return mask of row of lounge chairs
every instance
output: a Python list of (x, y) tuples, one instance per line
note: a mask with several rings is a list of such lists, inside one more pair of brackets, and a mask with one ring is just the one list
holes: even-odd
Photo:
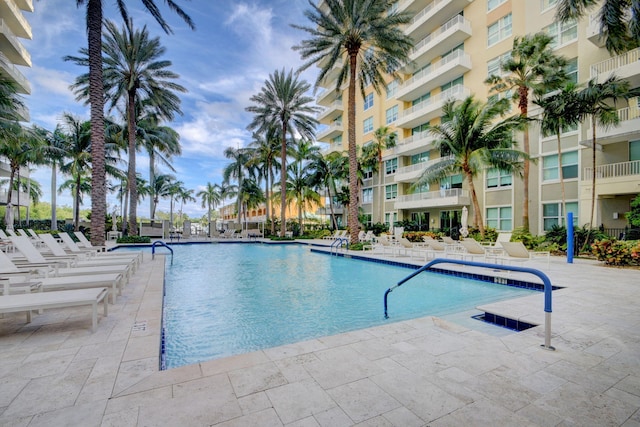
[(95, 330), (97, 323), (97, 304), (104, 302), (104, 315), (107, 315), (107, 299), (113, 304), (132, 274), (143, 260), (143, 252), (106, 253), (100, 251), (101, 247), (93, 247), (82, 233), (76, 233), (78, 244), (66, 233), (59, 232), (59, 239), (65, 246), (50, 234), (35, 235), (31, 237), (24, 235), (6, 236), (14, 251), (10, 256), (4, 252), (0, 251), (0, 313), (27, 312), (27, 322), (31, 322), (31, 312), (35, 310), (82, 305), (92, 305), (92, 330)]

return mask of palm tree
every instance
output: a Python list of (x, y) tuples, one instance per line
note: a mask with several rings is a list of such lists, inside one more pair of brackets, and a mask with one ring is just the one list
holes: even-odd
[(19, 112), (25, 108), (24, 102), (21, 96), (17, 94), (17, 89), (14, 83), (0, 75), (0, 138), (2, 135), (6, 125), (21, 120)]
[(451, 154), (426, 168), (417, 182), (412, 185), (414, 189), (426, 184), (433, 183), (454, 174), (461, 174), (466, 178), (474, 210), (474, 224), (484, 237), (484, 226), (473, 179), (487, 167), (497, 168), (506, 172), (519, 172), (522, 167), (522, 159), (527, 157), (526, 153), (513, 149), (516, 143), (513, 138), (513, 133), (522, 123), (522, 119), (518, 116), (496, 121), (508, 111), (510, 102), (505, 99), (484, 104), (475, 100), (472, 96), (464, 99), (459, 105), (452, 101), (447, 102), (443, 107), (443, 116), (442, 123), (431, 127), (430, 131), (437, 139), (434, 144), (437, 149), (444, 149)]
[[(252, 154), (249, 163), (261, 165), (261, 173), (264, 177), (265, 181), (265, 187), (266, 221), (269, 222), (272, 216), (273, 206), (271, 198), (271, 189), (274, 183), (274, 171), (279, 170), (279, 164), (276, 159), (280, 149), (281, 140), (279, 134), (279, 128), (271, 126), (266, 130), (264, 138), (260, 137), (257, 133), (253, 133), (253, 141), (251, 144)], [(275, 235), (275, 221), (271, 221), (271, 235)]]
[[(640, 25), (638, 25), (640, 10), (640, 0), (604, 0), (599, 13), (601, 33), (605, 35), (605, 45), (608, 51), (612, 53), (622, 53), (640, 46)], [(576, 20), (585, 16), (588, 10), (598, 5), (600, 3), (593, 0), (559, 0), (558, 3), (556, 16), (559, 21), (564, 22), (571, 20)]]
[[(161, 46), (159, 37), (151, 38), (145, 25), (141, 30), (134, 30), (132, 21), (128, 20), (121, 30), (110, 20), (105, 23), (106, 34), (103, 46), (103, 74), (105, 95), (110, 102), (110, 111), (123, 100), (126, 106), (126, 115), (129, 157), (128, 168), (128, 183), (134, 183), (136, 175), (136, 136), (137, 106), (142, 105), (141, 100), (146, 100), (146, 106), (151, 108), (163, 119), (172, 120), (176, 113), (181, 114), (180, 101), (175, 92), (186, 92), (185, 88), (173, 81), (180, 76), (168, 70), (172, 62), (160, 59), (165, 52), (165, 48)], [(129, 229), (131, 234), (137, 234), (137, 204), (136, 185), (130, 185)], [(72, 86), (78, 98), (87, 100), (89, 96), (89, 74), (83, 74), (76, 79), (76, 83)], [(81, 49), (81, 57), (68, 56), (64, 59), (73, 61), (81, 65), (87, 63), (88, 53), (87, 49)]]
[[(257, 182), (251, 178), (247, 178), (242, 181), (242, 187), (238, 191), (238, 196), (241, 200), (242, 213), (246, 224), (247, 220), (246, 216), (249, 209), (255, 208), (265, 201), (265, 196)], [(240, 218), (240, 211), (238, 216)]]
[[(104, 125), (104, 94), (102, 68), (102, 29), (103, 21), (102, 0), (76, 0), (77, 6), (87, 5), (86, 20), (88, 39), (87, 59), (89, 70), (89, 101), (90, 107), (92, 143), (92, 179), (91, 198), (92, 202), (91, 237), (92, 245), (103, 246), (105, 237), (106, 195), (106, 175)], [(141, 0), (145, 7), (168, 35), (172, 30), (164, 19), (154, 0)], [(194, 25), (191, 19), (177, 4), (174, 0), (164, 0), (169, 8), (175, 12), (193, 29)], [(125, 0), (116, 0), (117, 6), (125, 22), (129, 20)]]
[(313, 23), (311, 27), (292, 25), (310, 34), (312, 38), (303, 41), (292, 49), (301, 51), (302, 59), (307, 61), (300, 69), (304, 70), (315, 64), (320, 64), (320, 70), (315, 84), (317, 88), (332, 68), (346, 56), (336, 83), (337, 92), (347, 77), (349, 82), (347, 111), (348, 123), (349, 184), (349, 195), (350, 199), (348, 220), (351, 242), (356, 243), (359, 231), (358, 214), (358, 187), (357, 178), (358, 160), (356, 148), (356, 80), (359, 79), (360, 90), (364, 98), (364, 88), (370, 83), (378, 94), (384, 86), (384, 75), (391, 74), (394, 78), (398, 76), (395, 71), (409, 61), (409, 54), (413, 46), (413, 40), (402, 31), (402, 26), (410, 21), (411, 17), (408, 13), (398, 13), (391, 8), (394, 2), (389, 0), (325, 0), (326, 7), (322, 9), (310, 1), (312, 9), (305, 12), (305, 16)]
[(249, 151), (245, 148), (239, 148), (235, 149), (229, 146), (224, 152), (225, 157), (233, 161), (225, 167), (223, 171), (223, 177), (225, 182), (229, 182), (231, 178), (236, 179), (238, 191), (236, 195), (237, 197), (237, 203), (238, 215), (237, 219), (238, 225), (241, 225), (241, 220), (240, 216), (242, 207), (242, 202), (241, 191), (243, 187), (242, 182), (245, 176), (245, 172), (250, 158), (249, 155)]
[(566, 201), (562, 162), (561, 132), (567, 128), (579, 125), (579, 115), (577, 99), (576, 85), (570, 82), (558, 91), (552, 95), (544, 96), (533, 102), (543, 108), (541, 123), (541, 128), (543, 136), (556, 135), (557, 139), (558, 161), (558, 173), (561, 186), (562, 202), (562, 213), (566, 216)]
[(179, 201), (181, 196), (186, 190), (184, 186), (184, 182), (180, 181), (172, 181), (168, 186), (166, 195), (170, 200), (170, 226), (173, 231), (174, 227), (173, 214), (174, 210), (174, 202)]
[(580, 120), (585, 120), (587, 117), (591, 119), (592, 133), (592, 170), (591, 209), (589, 225), (593, 229), (595, 207), (596, 185), (596, 152), (597, 148), (596, 131), (598, 126), (605, 128), (617, 125), (620, 120), (617, 113), (616, 102), (622, 99), (627, 99), (639, 95), (638, 90), (630, 90), (629, 82), (626, 80), (622, 80), (612, 75), (602, 83), (598, 83), (597, 77), (590, 80), (584, 88), (579, 91), (577, 95), (578, 112)]
[(566, 59), (553, 53), (552, 38), (545, 33), (537, 33), (515, 38), (510, 57), (501, 64), (501, 70), (508, 74), (504, 76), (489, 76), (485, 83), (492, 84), (492, 92), (501, 92), (513, 90), (513, 99), (517, 101), (521, 116), (524, 120), (523, 149), (527, 156), (524, 160), (523, 175), (523, 202), (522, 225), (525, 230), (529, 231), (529, 195), (530, 147), (528, 127), (527, 123), (530, 92), (540, 95), (558, 88), (565, 83), (566, 79), (564, 68), (566, 64)]
[(184, 223), (183, 216), (183, 204), (190, 202), (194, 202), (197, 200), (193, 196), (194, 190), (190, 189), (186, 189), (185, 187), (181, 187), (178, 192), (176, 196), (176, 201), (180, 201), (180, 207), (179, 214), (180, 222), (183, 226)]
[(197, 193), (196, 196), (201, 198), (202, 208), (207, 207), (208, 233), (208, 237), (211, 238), (211, 214), (213, 209), (220, 203), (222, 199), (219, 185), (208, 182), (205, 188)]
[[(254, 105), (248, 106), (245, 110), (254, 114), (253, 121), (249, 124), (248, 129), (259, 132), (265, 132), (273, 126), (279, 126), (281, 139), (281, 188), (286, 188), (287, 145), (285, 136), (298, 134), (304, 138), (314, 139), (317, 120), (311, 116), (319, 111), (318, 107), (312, 105), (314, 99), (305, 95), (311, 87), (305, 80), (299, 80), (291, 69), (287, 74), (284, 69), (270, 74), (259, 94), (252, 96), (250, 100)], [(281, 223), (280, 236), (284, 238), (286, 227), (286, 193), (281, 192)]]
[(158, 203), (161, 198), (165, 198), (170, 197), (172, 183), (175, 181), (176, 177), (172, 175), (168, 174), (162, 174), (156, 176), (153, 184), (149, 184), (150, 186), (152, 185), (153, 187), (150, 191), (154, 200), (153, 211), (150, 212), (150, 216), (152, 221), (154, 220)]
[(312, 171), (310, 179), (310, 184), (318, 188), (322, 188), (326, 191), (329, 202), (330, 215), (331, 219), (331, 225), (334, 230), (338, 228), (333, 204), (334, 198), (337, 194), (337, 183), (347, 178), (348, 173), (347, 169), (348, 165), (348, 159), (344, 152), (333, 151), (325, 156), (320, 154), (311, 161), (309, 167)]
[(51, 230), (53, 231), (57, 230), (57, 216), (56, 207), (57, 203), (56, 199), (57, 189), (57, 173), (58, 165), (60, 165), (67, 154), (65, 136), (60, 125), (57, 125), (54, 131), (47, 134), (46, 139), (45, 139), (48, 146), (47, 154), (46, 154), (51, 170)]
[(363, 148), (363, 154), (365, 158), (365, 162), (371, 165), (374, 172), (378, 172), (378, 185), (380, 217), (380, 222), (384, 222), (384, 202), (382, 196), (383, 190), (382, 154), (384, 150), (395, 147), (397, 142), (397, 132), (392, 132), (390, 128), (386, 126), (382, 126), (374, 131), (374, 141), (364, 147)]

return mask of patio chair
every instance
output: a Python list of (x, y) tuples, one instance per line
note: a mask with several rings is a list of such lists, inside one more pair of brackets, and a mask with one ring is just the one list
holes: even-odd
[(143, 259), (143, 251), (128, 252), (98, 252), (94, 250), (89, 250), (81, 248), (78, 246), (68, 233), (64, 232), (58, 232), (58, 235), (62, 240), (72, 254), (88, 257), (87, 260), (113, 260), (118, 259), (124, 262), (124, 260), (134, 260), (136, 269), (139, 266)]
[(548, 269), (550, 266), (550, 251), (529, 251), (522, 242), (518, 241), (519, 242), (502, 242), (501, 245), (506, 255), (498, 258), (507, 261), (511, 261), (524, 262), (536, 259), (546, 258)]
[(102, 252), (105, 248), (105, 246), (93, 246), (83, 233), (78, 231), (79, 232), (74, 232), (74, 234), (79, 241), (77, 246), (83, 247), (87, 249), (93, 249), (93, 250)]
[(462, 253), (463, 258), (469, 258), (472, 260), (477, 257), (482, 259), (483, 261), (489, 258), (496, 258), (502, 254), (502, 250), (497, 248), (491, 247), (486, 247), (482, 245), (473, 238), (465, 238), (459, 242), (464, 250), (463, 255)]

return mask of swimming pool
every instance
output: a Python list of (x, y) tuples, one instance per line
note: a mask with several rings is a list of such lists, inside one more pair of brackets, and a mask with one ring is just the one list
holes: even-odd
[[(170, 368), (387, 323), (383, 316), (383, 292), (412, 271), (406, 268), (313, 253), (307, 247), (294, 245), (219, 244), (199, 245), (173, 245), (174, 261), (166, 266), (163, 324), (164, 338), (163, 367)], [(471, 309), (480, 304), (527, 295), (535, 291), (431, 273), (423, 273), (394, 293), (390, 316), (396, 321), (430, 315), (442, 315)]]

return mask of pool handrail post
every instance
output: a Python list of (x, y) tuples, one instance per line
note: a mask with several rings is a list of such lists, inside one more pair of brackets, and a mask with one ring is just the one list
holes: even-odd
[(573, 216), (573, 212), (568, 212), (567, 215), (567, 263), (573, 263), (574, 251), (574, 237)]
[(391, 292), (417, 275), (429, 269), (435, 264), (446, 263), (470, 266), (475, 267), (507, 270), (532, 274), (541, 279), (544, 285), (544, 300), (545, 322), (545, 342), (541, 347), (550, 350), (556, 350), (551, 344), (551, 324), (552, 302), (552, 285), (549, 277), (540, 270), (529, 268), (516, 266), (492, 264), (488, 263), (462, 260), (440, 258), (436, 258), (418, 269), (406, 277), (402, 279), (394, 286), (385, 291), (384, 298), (384, 317), (388, 319), (388, 306), (387, 302), (388, 296)]
[(156, 246), (163, 246), (167, 248), (170, 251), (171, 255), (171, 265), (173, 262), (173, 256), (174, 254), (173, 249), (168, 246), (165, 242), (161, 240), (158, 240), (152, 243), (152, 260), (154, 259)]

